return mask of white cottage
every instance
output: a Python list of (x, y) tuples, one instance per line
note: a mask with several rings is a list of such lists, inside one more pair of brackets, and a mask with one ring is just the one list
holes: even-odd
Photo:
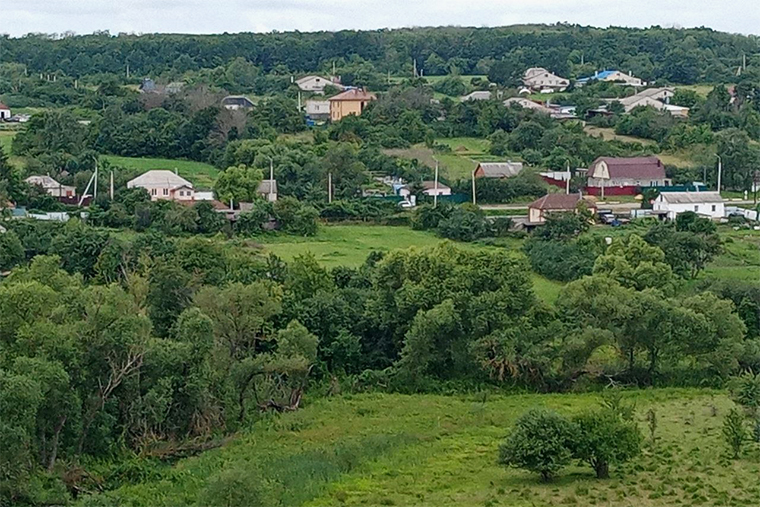
[(9, 107), (2, 103), (0, 103), (0, 121), (6, 121), (10, 120), (12, 116), (11, 111)]
[(181, 177), (174, 172), (167, 170), (151, 170), (126, 183), (128, 188), (143, 188), (147, 190), (151, 197), (152, 201), (162, 200), (185, 201), (191, 201), (195, 200), (195, 193), (193, 185), (187, 180)]
[(693, 212), (712, 219), (717, 219), (725, 217), (725, 202), (718, 192), (662, 192), (655, 200), (653, 204), (653, 211), (658, 212), (666, 213), (667, 218), (671, 220), (675, 219), (678, 214), (689, 211)]

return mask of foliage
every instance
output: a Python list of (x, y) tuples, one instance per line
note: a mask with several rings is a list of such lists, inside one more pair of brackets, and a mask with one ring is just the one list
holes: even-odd
[(732, 459), (738, 459), (742, 452), (750, 437), (746, 427), (745, 417), (739, 410), (732, 408), (725, 417), (722, 430), (723, 436), (731, 454), (730, 455)]
[(233, 166), (235, 167), (229, 167), (221, 173), (216, 182), (215, 187), (215, 192), (218, 199), (223, 202), (252, 202), (259, 197), (258, 189), (263, 177), (261, 170), (243, 165)]
[(558, 414), (534, 409), (521, 416), (516, 423), (510, 434), (500, 447), (499, 460), (500, 464), (521, 468), (541, 475), (542, 480), (547, 481), (551, 479), (571, 461), (574, 435), (574, 428), (571, 422)]
[(573, 453), (574, 457), (589, 464), (594, 470), (597, 478), (602, 479), (609, 477), (609, 465), (626, 462), (639, 454), (642, 436), (635, 422), (625, 420), (618, 414), (609, 409), (597, 409), (579, 414), (573, 420), (576, 429), (575, 438), (573, 442)]

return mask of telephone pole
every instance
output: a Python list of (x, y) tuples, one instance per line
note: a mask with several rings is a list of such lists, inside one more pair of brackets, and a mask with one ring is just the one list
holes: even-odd
[(439, 168), (439, 164), (438, 160), (434, 157), (435, 163), (435, 169), (434, 190), (434, 208), (437, 208), (438, 188)]

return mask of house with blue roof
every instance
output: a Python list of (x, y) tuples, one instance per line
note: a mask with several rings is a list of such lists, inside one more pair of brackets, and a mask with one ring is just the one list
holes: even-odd
[(586, 77), (576, 80), (576, 86), (582, 86), (593, 81), (601, 81), (618, 83), (622, 85), (638, 87), (647, 85), (641, 79), (618, 70), (605, 70), (600, 72), (596, 72), (593, 76)]

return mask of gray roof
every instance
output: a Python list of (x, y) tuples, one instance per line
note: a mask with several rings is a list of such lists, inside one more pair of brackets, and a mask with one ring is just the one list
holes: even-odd
[(515, 176), (523, 170), (523, 162), (480, 162), (479, 167), (483, 170), (484, 177), (491, 178), (506, 178)]
[(272, 193), (277, 194), (278, 189), (277, 188), (277, 184), (276, 180), (270, 180), (266, 179), (261, 181), (258, 187), (257, 192), (260, 194), (268, 194)]
[(145, 188), (178, 188), (184, 186), (192, 189), (193, 185), (187, 180), (169, 170), (151, 170), (126, 183), (128, 188), (140, 187)]
[(660, 195), (661, 199), (671, 204), (691, 204), (714, 203), (720, 203), (725, 201), (718, 192), (710, 191), (705, 192), (662, 192)]

